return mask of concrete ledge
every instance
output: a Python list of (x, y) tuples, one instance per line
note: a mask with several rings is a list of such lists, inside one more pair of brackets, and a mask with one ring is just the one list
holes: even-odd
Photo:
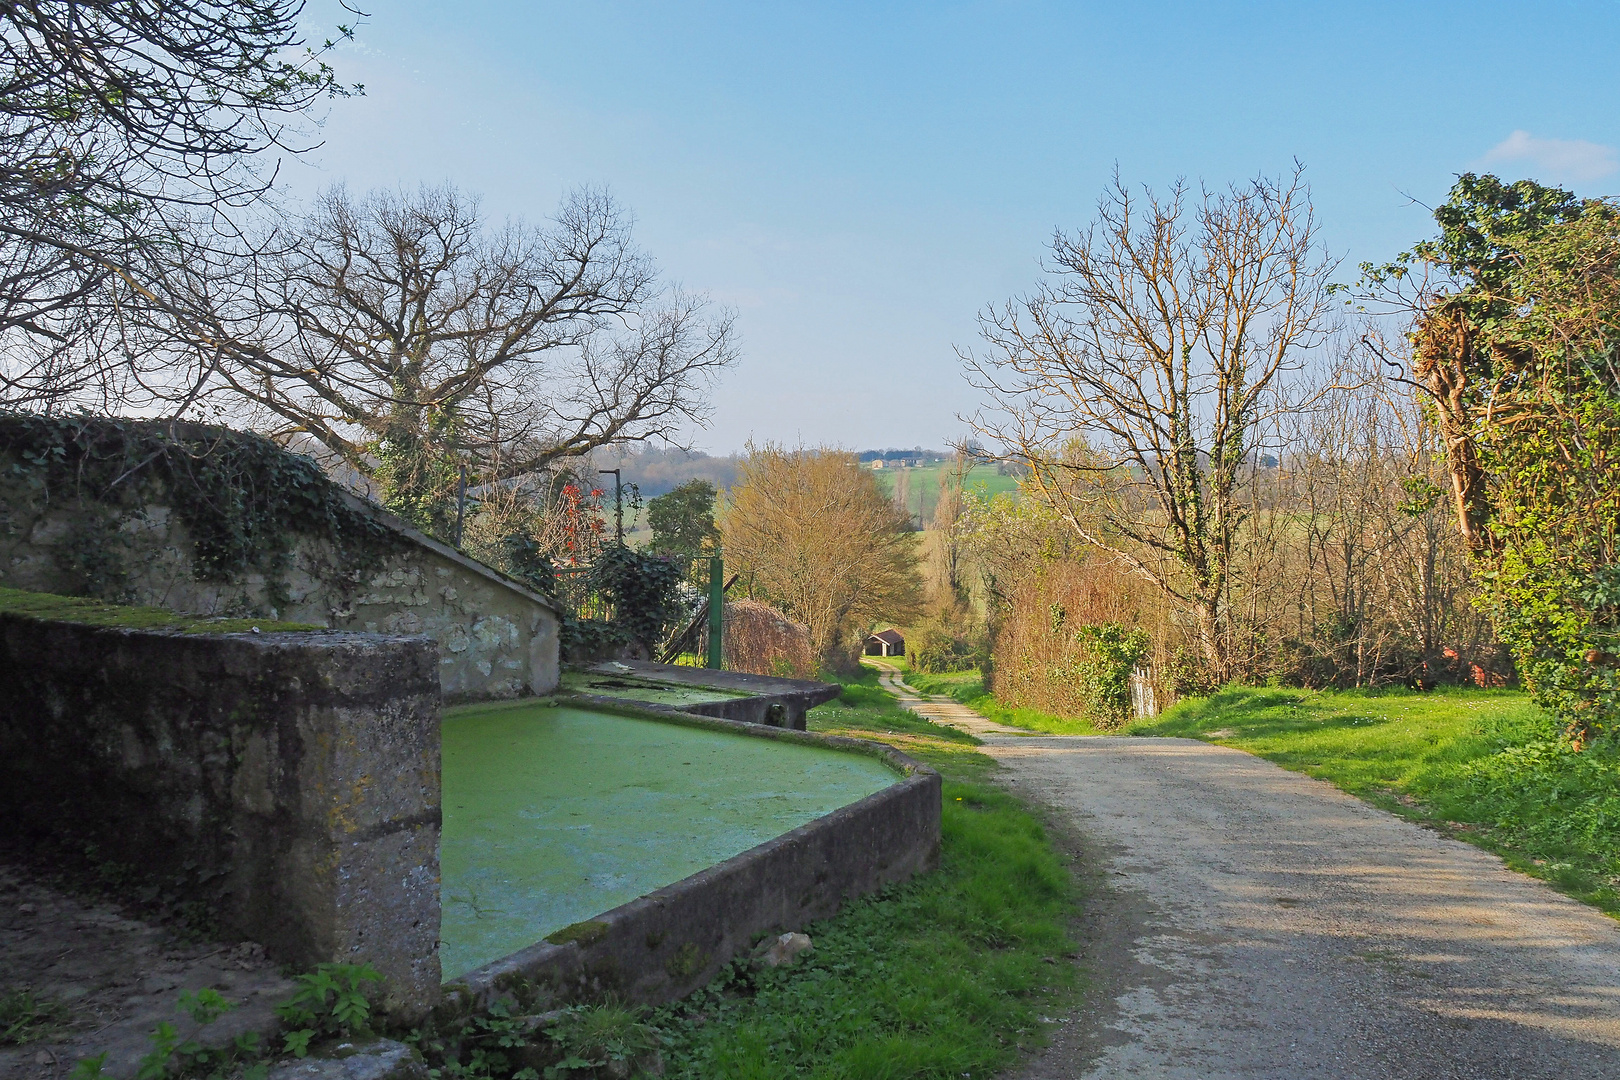
[(757, 934), (792, 930), (834, 914), (848, 901), (937, 866), (940, 836), (941, 780), (937, 772), (882, 744), (697, 715), (668, 707), (627, 705), (622, 699), (573, 694), (557, 700), (624, 715), (867, 754), (882, 759), (904, 777), (894, 785), (662, 889), (550, 936), (562, 942), (542, 941), (467, 974), (445, 987), (447, 1009), (481, 1008), (502, 997), (514, 997), (527, 1008), (540, 998), (563, 1002), (615, 994), (635, 1003), (656, 1004), (678, 998), (708, 983), (723, 965), (751, 946)]
[(755, 724), (805, 730), (808, 710), (836, 698), (843, 689), (836, 684), (766, 676), (749, 673), (632, 660), (607, 662), (587, 668), (592, 674), (632, 676), (672, 684), (722, 690), (751, 696), (680, 706), (683, 711)]
[(325, 961), (370, 962), (385, 976), (384, 1006), (399, 1013), (423, 1012), (438, 996), (439, 685), (437, 645), (426, 639), (322, 631), (254, 634), (195, 634), (102, 627), (0, 614), (0, 814), (15, 833), (96, 843), (101, 857), (186, 886), (211, 903), (224, 933), (262, 943), (274, 960), (303, 969)]

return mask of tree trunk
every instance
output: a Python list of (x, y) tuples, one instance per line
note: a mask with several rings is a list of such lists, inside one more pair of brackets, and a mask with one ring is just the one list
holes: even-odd
[(1222, 634), (1220, 604), (1218, 600), (1200, 600), (1195, 605), (1195, 615), (1200, 647), (1213, 679), (1218, 684), (1224, 684), (1228, 678), (1229, 659), (1226, 653), (1226, 643)]

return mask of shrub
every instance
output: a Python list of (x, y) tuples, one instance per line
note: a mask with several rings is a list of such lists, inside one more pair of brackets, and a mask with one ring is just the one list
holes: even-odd
[(680, 567), (667, 558), (639, 552), (622, 545), (610, 545), (602, 550), (590, 568), (587, 590), (600, 597), (612, 614), (607, 620), (569, 620), (563, 631), (567, 647), (593, 653), (619, 645), (632, 645), (648, 656), (654, 655), (672, 631), (689, 613), (680, 593), (683, 577)]
[(948, 616), (936, 615), (922, 621), (907, 632), (906, 641), (910, 666), (917, 671), (931, 673), (946, 673), (981, 668), (988, 663), (988, 643), (982, 627), (953, 621)]
[(1081, 648), (1080, 654), (1072, 665), (1069, 672), (1087, 703), (1087, 713), (1100, 727), (1116, 726), (1131, 718), (1132, 706), (1130, 681), (1132, 674), (1148, 652), (1149, 635), (1140, 628), (1128, 629), (1116, 623), (1106, 623), (1101, 625), (1076, 627), (1075, 637)]
[(727, 601), (724, 608), (724, 663), (728, 670), (791, 678), (814, 678), (817, 672), (817, 663), (812, 649), (808, 629), (768, 605), (750, 600)]

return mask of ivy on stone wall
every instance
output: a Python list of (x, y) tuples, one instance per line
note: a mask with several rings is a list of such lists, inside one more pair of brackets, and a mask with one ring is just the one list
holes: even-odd
[[(186, 527), (194, 546), (194, 575), (204, 581), (231, 581), (252, 570), (272, 577), (283, 570), (298, 536), (330, 542), (341, 564), (359, 570), (377, 564), (399, 544), (392, 530), (345, 502), (318, 464), (258, 436), (217, 427), (89, 416), (57, 417), (0, 412), (0, 461), (45, 504), (73, 499), (82, 508), (137, 509), (156, 496)], [(117, 594), (128, 572), (118, 565), (112, 518), (92, 513), (67, 546), (92, 592), (104, 595)]]
[(683, 571), (670, 557), (637, 551), (619, 543), (605, 546), (589, 569), (586, 590), (597, 597), (614, 613), (608, 620), (582, 618), (565, 606), (562, 629), (563, 645), (573, 655), (597, 656), (629, 645), (643, 656), (654, 657), (669, 636), (692, 614), (682, 596)]

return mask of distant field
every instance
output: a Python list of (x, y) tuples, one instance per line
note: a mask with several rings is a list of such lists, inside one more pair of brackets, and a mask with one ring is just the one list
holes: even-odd
[[(924, 529), (929, 526), (938, 501), (941, 477), (951, 473), (954, 467), (947, 462), (938, 465), (916, 468), (872, 470), (881, 490), (892, 498), (897, 482), (904, 482), (907, 509), (919, 519)], [(966, 482), (967, 489), (986, 497), (1004, 493), (1017, 495), (1017, 479), (997, 473), (995, 466), (981, 465), (969, 470)], [(645, 504), (649, 496), (643, 495), (643, 506), (636, 511), (628, 503), (628, 492), (625, 516), (626, 541), (633, 548), (645, 547), (652, 540)], [(607, 495), (603, 502), (604, 520), (609, 531), (615, 527), (611, 483), (610, 478), (607, 482)]]
[[(925, 527), (929, 524), (938, 501), (941, 478), (951, 473), (954, 467), (948, 463), (917, 468), (872, 470), (883, 491), (893, 497), (897, 483), (906, 487), (906, 504), (909, 511), (920, 518)], [(1015, 478), (998, 474), (994, 466), (980, 465), (970, 470), (966, 479), (966, 487), (970, 492), (979, 491), (988, 496), (1004, 493), (1016, 494), (1017, 482)]]

